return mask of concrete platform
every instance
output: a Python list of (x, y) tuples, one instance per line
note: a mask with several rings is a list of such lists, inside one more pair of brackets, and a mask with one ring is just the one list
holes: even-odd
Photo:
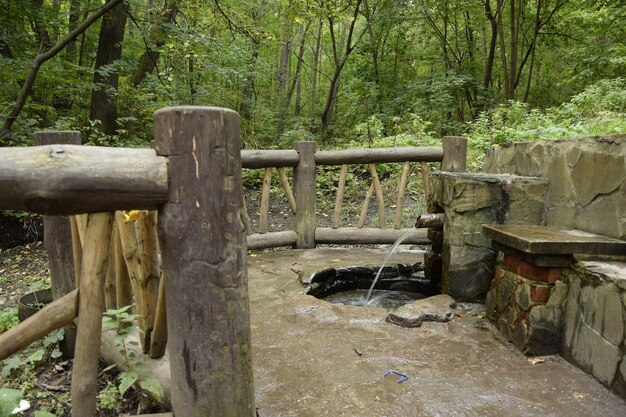
[[(450, 323), (425, 323), (419, 328), (404, 328), (383, 321), (386, 312), (383, 308), (334, 305), (303, 294), (298, 275), (334, 266), (361, 265), (380, 265), (385, 255), (382, 250), (344, 249), (318, 249), (314, 250), (288, 251), (252, 255), (248, 258), (254, 374), (258, 415), (262, 417), (287, 416), (311, 417), (366, 416), (542, 416), (626, 416), (626, 402), (611, 393), (592, 377), (557, 356), (545, 357), (544, 362), (535, 364), (499, 336), (486, 320), (480, 306), (466, 304), (457, 309), (456, 318)], [(154, 372), (168, 392), (167, 357), (158, 361), (150, 361)], [(393, 263), (413, 263), (422, 259), (420, 253), (406, 251), (392, 257)], [(408, 381), (397, 383), (397, 377), (383, 376), (390, 369), (408, 375)], [(105, 343), (109, 338), (105, 335), (103, 353), (116, 351)]]
[[(375, 265), (381, 263), (386, 253), (379, 251), (325, 249), (269, 253), (249, 258), (249, 272), (252, 318), (253, 359), (259, 416), (577, 416), (626, 415), (626, 402), (615, 396), (592, 377), (557, 356), (545, 358), (545, 362), (534, 364), (493, 331), (481, 312), (469, 307), (458, 309), (456, 319), (449, 323), (424, 323), (421, 328), (406, 329), (383, 321), (386, 311), (380, 308), (333, 305), (303, 294), (295, 271), (311, 271), (339, 265)], [(416, 252), (404, 252), (392, 258), (391, 262), (410, 263), (422, 259)], [(396, 378), (382, 377), (386, 371), (393, 369), (408, 375), (408, 381), (396, 383)]]

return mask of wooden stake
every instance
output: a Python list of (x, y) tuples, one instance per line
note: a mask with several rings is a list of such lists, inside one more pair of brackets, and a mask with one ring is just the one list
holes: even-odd
[(158, 290), (161, 273), (158, 257), (157, 216), (157, 211), (151, 211), (136, 222), (137, 239), (139, 255), (139, 275), (141, 291), (140, 296), (143, 309), (144, 327), (143, 341), (144, 353), (148, 353), (150, 348), (150, 340), (154, 325), (157, 307)]
[(385, 228), (386, 222), (384, 202), (381, 185), (377, 173), (376, 168), (374, 164), (367, 164), (372, 177), (372, 184), (374, 185), (374, 189), (376, 197), (379, 217), (379, 228)]
[(107, 269), (105, 277), (104, 293), (105, 295), (105, 310), (122, 307), (117, 305), (117, 287), (115, 256), (115, 243), (118, 239), (115, 225), (112, 223), (112, 229), (109, 241), (108, 256), (110, 262), (107, 262)]
[[(116, 222), (114, 222), (113, 227), (115, 231), (115, 237), (113, 241), (114, 245), (114, 255), (113, 260), (115, 264), (116, 294), (116, 303), (119, 308), (133, 304), (133, 296), (130, 278), (128, 272), (125, 260), (123, 255), (119, 232), (119, 229)], [(131, 324), (120, 321), (118, 321), (118, 326), (128, 326)]]
[(294, 169), (294, 190), (297, 210), (294, 219), (294, 228), (298, 237), (295, 247), (299, 249), (315, 248), (316, 208), (316, 172), (315, 149), (315, 142), (309, 141), (300, 141), (295, 143), (295, 147), (300, 157), (298, 165)]
[(287, 201), (292, 212), (294, 215), (296, 212), (296, 204), (295, 199), (293, 194), (286, 174), (284, 168), (277, 167), (276, 169), (279, 176), (280, 182), (285, 194)]
[(341, 167), (339, 182), (337, 192), (334, 214), (332, 224), (332, 228), (338, 228), (340, 225), (341, 215), (341, 211), (343, 203), (345, 188), (345, 184), (347, 176), (348, 170), (348, 165), (344, 163)]
[(268, 220), (270, 191), (271, 181), (271, 177), (272, 173), (271, 168), (265, 168), (263, 181), (262, 188), (262, 193), (260, 207), (260, 212), (258, 232), (259, 233), (263, 234), (268, 232)]
[(365, 224), (367, 217), (367, 213), (369, 208), (370, 200), (372, 196), (374, 193), (374, 186), (373, 182), (372, 182), (366, 194), (363, 204), (361, 212), (359, 218), (357, 226), (359, 228), (363, 228)]
[(80, 238), (77, 216), (73, 215), (74, 216), (70, 216), (70, 222), (72, 237), (73, 263), (74, 269), (74, 273), (75, 287), (77, 288), (79, 284), (80, 278), (80, 268), (82, 260), (82, 246)]
[(428, 213), (432, 213), (433, 209), (432, 204), (430, 192), (429, 179), (429, 168), (427, 162), (421, 162), (421, 169), (423, 184), (424, 193), (426, 201), (426, 206)]
[(165, 280), (163, 275), (162, 275), (159, 282), (157, 306), (152, 334), (150, 340), (149, 357), (153, 359), (159, 358), (164, 355), (168, 336), (167, 329), (166, 311), (165, 288)]
[(406, 161), (404, 164), (399, 186), (397, 203), (396, 204), (396, 213), (394, 225), (394, 229), (400, 229), (402, 225), (402, 219), (406, 188), (409, 174), (410, 170), (410, 162)]
[(45, 307), (39, 312), (0, 335), (0, 362), (11, 355), (27, 346), (31, 343), (45, 336), (55, 330), (70, 324), (77, 315), (78, 291), (75, 289), (66, 295), (58, 299)]
[(89, 214), (86, 229), (81, 268), (79, 310), (76, 347), (71, 390), (73, 417), (88, 417), (95, 416), (96, 410), (96, 403), (99, 352), (102, 326), (102, 314), (104, 301), (103, 286), (108, 259), (108, 250), (113, 218), (112, 212)]

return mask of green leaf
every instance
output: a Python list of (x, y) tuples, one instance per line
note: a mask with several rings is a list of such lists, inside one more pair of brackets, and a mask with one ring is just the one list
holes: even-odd
[(19, 406), (20, 401), (22, 397), (22, 393), (18, 390), (5, 388), (0, 388), (0, 416), (7, 416), (11, 415), (13, 409)]
[(163, 388), (157, 379), (153, 377), (148, 377), (150, 378), (143, 379), (139, 381), (139, 385), (143, 390), (147, 392), (157, 400), (161, 400), (164, 396), (164, 392)]
[(38, 349), (29, 356), (27, 360), (31, 363), (36, 363), (41, 361), (42, 360), (43, 360), (45, 352), (44, 349)]
[(46, 411), (35, 411), (34, 416), (35, 417), (56, 417), (55, 415)]
[(138, 378), (138, 373), (132, 371), (121, 372), (118, 378), (120, 383), (118, 388), (122, 395), (136, 382)]

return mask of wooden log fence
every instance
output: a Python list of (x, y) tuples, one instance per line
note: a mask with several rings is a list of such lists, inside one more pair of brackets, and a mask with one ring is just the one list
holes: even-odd
[[(454, 170), (465, 168), (465, 138), (445, 138), (442, 147), (425, 147), (315, 152), (315, 142), (296, 142), (294, 150), (258, 151), (239, 151), (238, 115), (230, 110), (201, 107), (175, 107), (155, 113), (155, 140), (158, 150), (80, 147), (78, 132), (43, 132), (35, 134), (35, 148), (0, 148), (0, 209), (27, 210), (45, 215), (46, 235), (55, 301), (33, 317), (0, 336), (0, 360), (56, 329), (79, 320), (72, 387), (72, 416), (95, 416), (97, 370), (102, 312), (134, 303), (142, 331), (141, 348), (151, 359), (163, 356), (169, 335), (172, 384), (171, 402), (176, 415), (205, 416), (209, 409), (212, 415), (253, 416), (255, 412), (251, 362), (245, 250), (281, 246), (309, 249), (317, 244), (391, 244), (409, 229), (402, 227), (402, 212), (411, 163), (419, 163), (425, 187), (428, 191), (428, 162), (441, 162)], [(341, 227), (341, 213), (349, 164), (365, 164), (372, 178), (357, 227)], [(316, 227), (316, 169), (316, 165), (341, 165), (332, 227)], [(241, 168), (264, 169), (259, 233), (245, 234), (247, 216), (241, 190)], [(293, 230), (268, 232), (268, 213), (272, 168), (276, 171), (294, 220)], [(393, 228), (386, 228), (384, 201), (376, 163), (403, 163)], [(371, 197), (376, 196), (380, 227), (364, 227)], [(425, 231), (417, 231), (407, 242), (424, 243), (428, 241)], [(285, 169), (293, 167), (293, 192)], [(200, 314), (209, 303), (211, 315)]]

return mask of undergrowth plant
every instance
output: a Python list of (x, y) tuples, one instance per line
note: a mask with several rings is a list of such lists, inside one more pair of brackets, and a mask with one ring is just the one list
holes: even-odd
[(103, 326), (104, 330), (113, 330), (117, 332), (114, 340), (119, 347), (119, 351), (124, 359), (123, 367), (114, 364), (104, 369), (101, 374), (116, 367), (120, 369), (118, 377), (118, 385), (109, 384), (98, 396), (101, 406), (106, 407), (114, 406), (128, 390), (133, 384), (137, 383), (141, 389), (145, 391), (151, 396), (158, 400), (162, 400), (164, 395), (163, 388), (155, 377), (140, 378), (138, 371), (143, 371), (147, 369), (146, 365), (141, 362), (139, 356), (132, 348), (139, 346), (139, 342), (135, 340), (129, 340), (128, 336), (142, 332), (135, 324), (140, 315), (131, 313), (130, 310), (132, 306), (128, 305), (117, 309), (110, 309), (104, 312), (103, 321)]

